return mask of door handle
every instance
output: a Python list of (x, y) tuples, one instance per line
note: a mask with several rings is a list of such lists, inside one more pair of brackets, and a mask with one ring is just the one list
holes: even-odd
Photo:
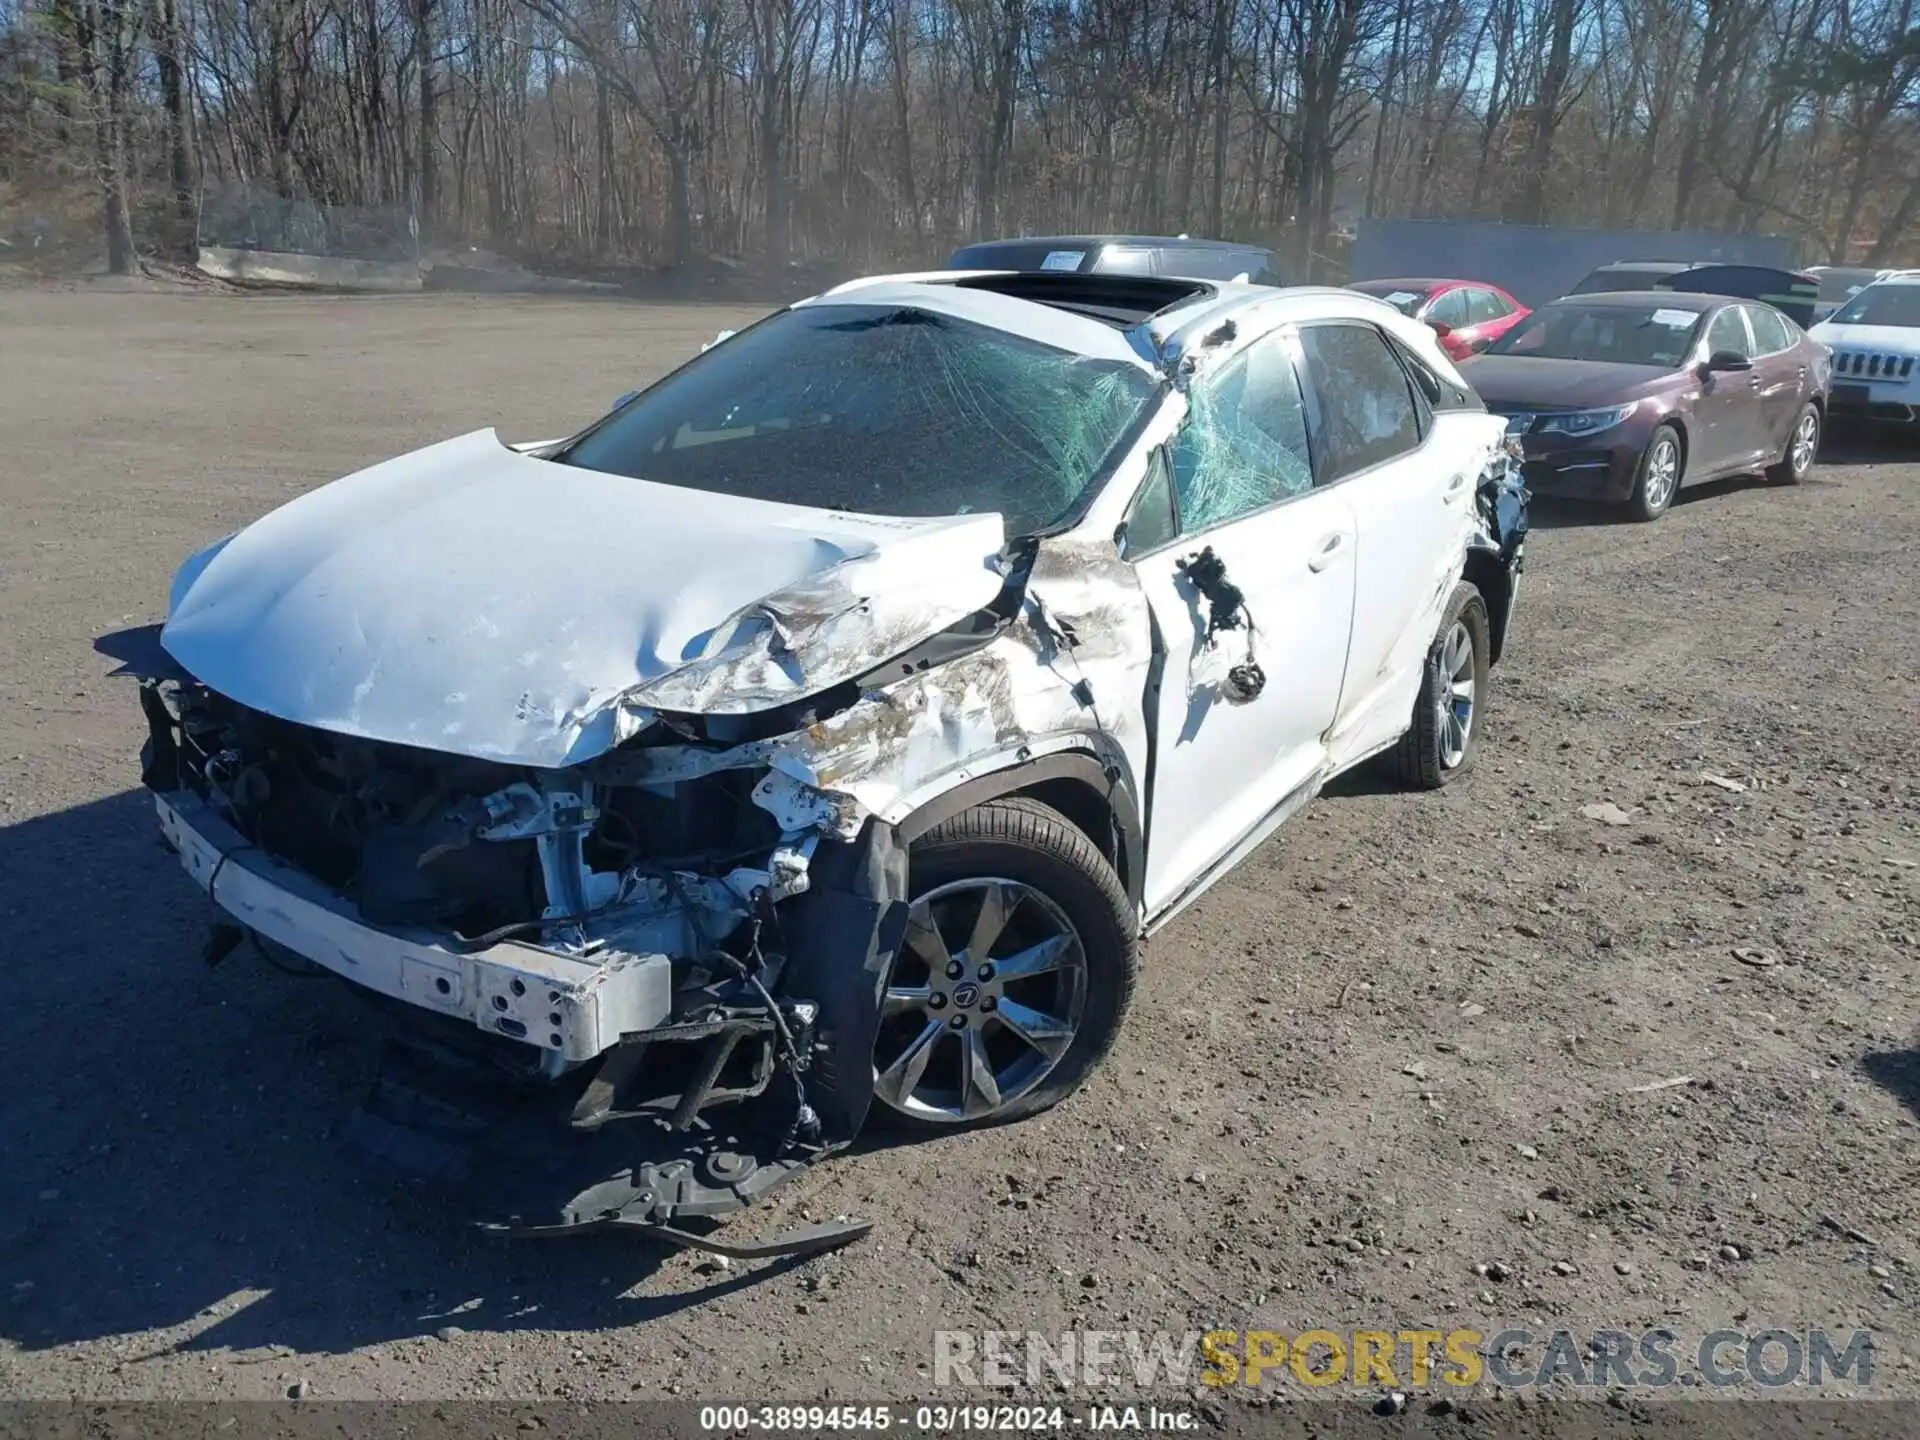
[(1444, 503), (1450, 505), (1458, 501), (1470, 489), (1470, 479), (1465, 473), (1455, 473), (1448, 482), (1448, 486), (1442, 497)]
[(1339, 555), (1345, 544), (1346, 532), (1333, 532), (1323, 539), (1318, 549), (1308, 562), (1308, 567), (1314, 574), (1325, 570)]

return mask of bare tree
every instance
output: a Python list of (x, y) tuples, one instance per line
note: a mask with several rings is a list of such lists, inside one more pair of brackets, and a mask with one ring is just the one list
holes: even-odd
[(683, 263), (702, 253), (871, 264), (938, 260), (957, 240), (1006, 231), (1205, 230), (1280, 246), (1299, 277), (1338, 274), (1338, 230), (1361, 215), (1489, 215), (1536, 221), (1784, 230), (1819, 258), (1920, 258), (1920, 28), (1911, 0), (939, 0), (0, 0), (0, 174), (22, 194), (89, 186), (112, 264), (131, 266), (134, 236), (161, 245), (206, 194), (249, 186), (294, 213), (415, 216), (430, 239), (483, 243), (551, 263)]

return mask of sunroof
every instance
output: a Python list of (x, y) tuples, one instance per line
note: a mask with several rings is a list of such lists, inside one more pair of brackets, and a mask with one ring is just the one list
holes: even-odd
[(1052, 306), (1127, 329), (1178, 304), (1215, 293), (1208, 282), (1172, 278), (1072, 272), (1017, 272), (1013, 273), (959, 277), (952, 282), (956, 287), (981, 289)]

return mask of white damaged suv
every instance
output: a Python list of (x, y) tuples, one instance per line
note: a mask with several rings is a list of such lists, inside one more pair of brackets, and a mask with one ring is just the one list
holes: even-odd
[(869, 1112), (936, 1129), (1019, 1118), (1062, 1099), (1108, 1051), (1129, 1004), (1143, 935), (1181, 910), (1340, 772), (1379, 755), (1411, 786), (1442, 786), (1470, 765), (1522, 562), (1526, 502), (1501, 418), (1487, 414), (1426, 327), (1356, 293), (1107, 275), (949, 272), (859, 281), (782, 310), (713, 346), (569, 440), (511, 447), (484, 429), (372, 467), (308, 493), (191, 558), (178, 573), (165, 622), (97, 642), (138, 679), (151, 732), (143, 767), (166, 837), (223, 914), (214, 953), (252, 938), (286, 963), (337, 974), (405, 1020), (356, 1129), (377, 1149), (445, 1175), (527, 1171), (454, 1159), (495, 1143), (613, 1144), (555, 1199), (510, 1211), (518, 1226), (664, 1225), (734, 1209), (855, 1136)]

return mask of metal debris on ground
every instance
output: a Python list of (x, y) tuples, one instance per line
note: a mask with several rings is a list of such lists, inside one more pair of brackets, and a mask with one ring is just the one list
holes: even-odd
[(1622, 826), (1632, 823), (1633, 813), (1611, 802), (1598, 802), (1582, 806), (1581, 813), (1583, 817), (1610, 825)]

